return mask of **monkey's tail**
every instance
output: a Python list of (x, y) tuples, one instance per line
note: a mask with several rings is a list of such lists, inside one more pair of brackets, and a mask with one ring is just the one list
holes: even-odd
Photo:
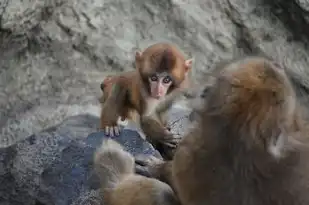
[(104, 189), (111, 189), (115, 187), (122, 180), (128, 175), (133, 174), (135, 169), (135, 162), (134, 158), (130, 153), (126, 152), (120, 144), (115, 141), (111, 139), (104, 139), (101, 146), (96, 151), (94, 155), (94, 168), (100, 180), (101, 186)]

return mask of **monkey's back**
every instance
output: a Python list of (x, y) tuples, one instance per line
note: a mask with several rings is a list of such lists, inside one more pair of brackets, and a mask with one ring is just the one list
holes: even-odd
[(110, 193), (108, 199), (108, 205), (175, 205), (175, 201), (174, 194), (170, 186), (158, 180), (151, 178), (144, 177), (139, 175), (130, 175), (125, 179), (118, 184)]
[[(174, 157), (173, 168), (173, 181), (182, 205), (198, 205), (202, 204), (213, 205), (222, 205), (224, 204), (235, 205), (309, 205), (309, 144), (307, 144), (301, 149), (294, 150), (282, 163), (268, 162), (262, 155), (258, 159), (266, 161), (253, 161), (257, 157), (252, 153), (240, 152), (236, 154), (240, 156), (232, 156), (232, 152), (226, 151), (233, 148), (221, 147), (213, 143), (210, 138), (206, 142), (205, 135), (210, 134), (214, 134), (204, 126), (203, 129), (195, 130), (183, 139), (180, 143)], [(258, 168), (262, 162), (269, 168), (261, 170)], [(239, 151), (244, 148), (238, 147)], [(220, 136), (213, 136), (214, 138)]]
[(140, 93), (140, 86), (137, 84), (138, 74), (135, 70), (130, 70), (132, 71), (123, 72), (119, 74), (111, 75), (106, 77), (102, 84), (104, 87), (103, 96), (101, 97), (101, 101), (103, 104), (112, 93), (113, 92), (113, 87), (116, 83), (122, 89), (128, 90), (126, 91), (127, 95), (125, 98), (125, 102), (122, 102), (126, 105), (120, 109), (120, 113), (119, 113), (123, 121), (127, 118), (135, 118), (135, 111), (137, 106), (135, 105), (141, 103), (137, 100), (141, 98), (139, 97)]

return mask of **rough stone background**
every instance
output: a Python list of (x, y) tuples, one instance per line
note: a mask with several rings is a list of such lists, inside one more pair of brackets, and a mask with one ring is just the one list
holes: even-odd
[(144, 48), (154, 42), (161, 41), (170, 41), (179, 45), (187, 55), (195, 57), (194, 77), (197, 81), (201, 80), (205, 72), (221, 59), (244, 54), (263, 53), (272, 57), (288, 68), (291, 75), (298, 85), (306, 90), (308, 86), (308, 71), (309, 2), (304, 0), (189, 0), (78, 0), (74, 1), (62, 0), (0, 0), (0, 123), (1, 145), (5, 146), (43, 129), (61, 122), (65, 118), (76, 114), (87, 113), (98, 115), (99, 104), (97, 99), (100, 95), (99, 84), (107, 73), (132, 69), (133, 52), (138, 48)]
[[(89, 204), (99, 205), (101, 197), (98, 190), (99, 186), (99, 182), (96, 174), (93, 168), (93, 157), (95, 149), (100, 146), (104, 137), (104, 132), (97, 131), (99, 118), (88, 114), (69, 117), (55, 126), (50, 127), (36, 134), (31, 135), (11, 145), (0, 148), (0, 205), (67, 205), (72, 204), (76, 205)], [(139, 154), (153, 155), (161, 158), (159, 152), (154, 149), (151, 144), (141, 138), (137, 132), (125, 128), (118, 137), (114, 138), (129, 152), (135, 156)], [(169, 123), (173, 132), (182, 135), (189, 129), (184, 125), (190, 125), (188, 114), (190, 114), (189, 110), (179, 109), (171, 109)]]
[[(240, 55), (261, 53), (272, 57), (286, 68), (298, 92), (301, 102), (306, 105), (308, 101), (309, 75), (309, 50), (308, 46), (309, 30), (309, 2), (305, 0), (159, 0), (77, 0), (73, 1), (63, 0), (0, 0), (0, 146), (4, 151), (0, 157), (2, 161), (14, 156), (4, 154), (9, 150), (28, 139), (31, 135), (57, 125), (70, 116), (81, 114), (89, 114), (95, 117), (99, 112), (98, 98), (100, 94), (99, 84), (106, 74), (132, 69), (132, 60), (136, 49), (142, 49), (154, 42), (169, 41), (178, 44), (187, 55), (195, 58), (193, 77), (197, 82), (203, 82), (203, 74), (213, 67), (218, 61)], [(0, 174), (10, 173), (10, 176), (2, 179), (1, 184), (5, 184), (7, 180), (15, 180), (18, 185), (19, 174), (11, 175), (25, 167), (15, 167), (10, 163), (0, 167)], [(89, 125), (85, 126), (91, 127), (82, 131), (84, 138), (93, 128)], [(80, 204), (92, 204), (81, 198)], [(87, 196), (94, 197), (95, 193), (90, 190)], [(0, 194), (0, 204), (9, 204), (9, 202), (3, 202)], [(4, 194), (8, 187), (0, 187)], [(32, 201), (28, 203), (25, 204), (36, 204)]]

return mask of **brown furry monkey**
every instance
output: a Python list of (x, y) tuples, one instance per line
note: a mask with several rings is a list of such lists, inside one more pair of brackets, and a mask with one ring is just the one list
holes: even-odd
[(158, 162), (153, 170), (164, 172), (154, 174), (154, 176), (166, 176), (176, 193), (182, 205), (221, 205), (225, 204), (234, 205), (309, 205), (309, 146), (307, 129), (305, 129), (298, 108), (295, 93), (287, 76), (285, 70), (268, 58), (251, 56), (238, 59), (224, 65), (221, 71), (217, 74), (215, 83), (208, 91), (204, 104), (204, 108), (200, 114), (201, 120), (199, 125), (185, 137), (179, 144), (172, 161), (160, 164), (170, 168), (158, 169)]
[(180, 205), (173, 191), (169, 185), (153, 178), (149, 178), (135, 174), (134, 169), (134, 157), (129, 153), (124, 150), (122, 146), (112, 139), (105, 139), (95, 153), (94, 158), (94, 166), (96, 173), (97, 173), (101, 183), (101, 191), (104, 205)]
[(188, 74), (192, 66), (193, 59), (186, 59), (182, 53), (175, 45), (167, 43), (157, 43), (150, 46), (143, 51), (136, 52), (135, 58), (136, 70), (124, 73), (117, 76), (109, 76), (101, 84), (101, 88), (104, 94), (101, 115), (101, 128), (105, 130), (106, 134), (111, 136), (115, 136), (119, 135), (120, 131), (117, 121), (119, 117), (132, 119), (133, 112), (136, 119), (133, 119), (140, 127), (143, 132), (138, 132), (147, 135), (143, 137), (152, 143), (160, 152), (164, 158), (171, 159), (174, 149), (180, 140), (178, 136), (174, 136), (166, 127), (166, 122), (163, 115), (169, 107), (167, 102), (171, 102), (174, 97), (170, 97), (180, 90), (184, 88), (188, 87), (189, 79)]

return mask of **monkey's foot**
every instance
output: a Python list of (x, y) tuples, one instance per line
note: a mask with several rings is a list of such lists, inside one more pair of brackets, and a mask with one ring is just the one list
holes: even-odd
[(112, 137), (117, 136), (119, 136), (121, 129), (121, 127), (117, 125), (115, 126), (106, 126), (105, 129), (105, 135)]

